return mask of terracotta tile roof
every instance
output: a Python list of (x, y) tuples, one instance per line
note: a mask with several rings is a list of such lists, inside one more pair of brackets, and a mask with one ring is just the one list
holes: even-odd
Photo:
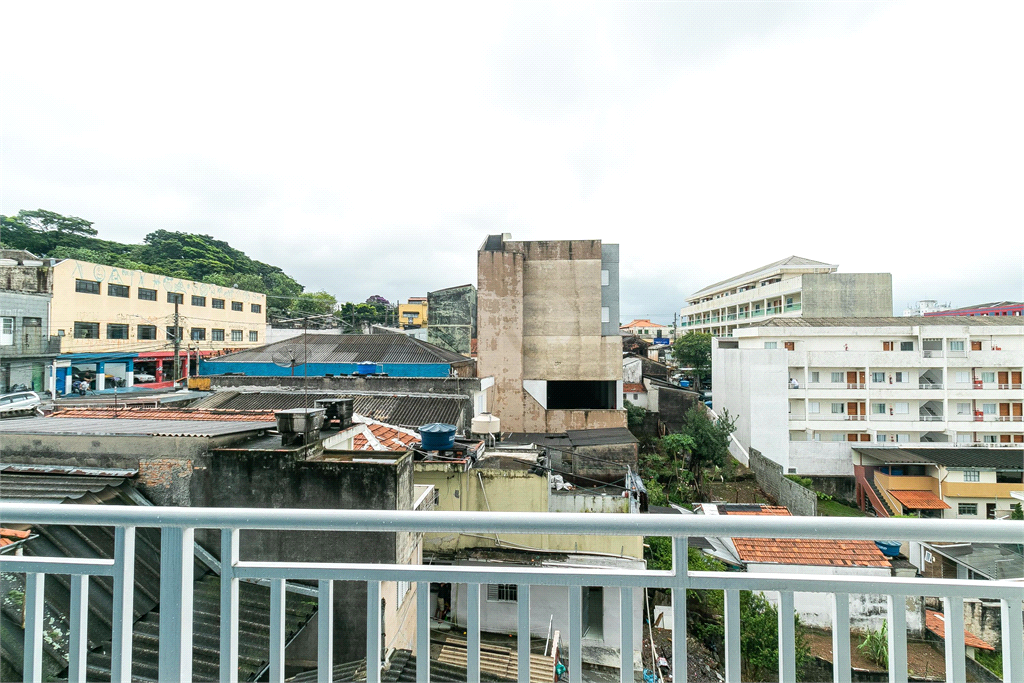
[(379, 451), (383, 450), (396, 451), (404, 451), (416, 446), (421, 442), (418, 434), (412, 431), (377, 422), (368, 421), (364, 426), (364, 430), (354, 436), (352, 450), (363, 451)]
[(0, 528), (0, 547), (10, 545), (29, 537), (31, 532), (27, 530), (23, 531), (5, 528)]
[[(795, 539), (775, 538), (771, 539), (733, 538), (733, 543), (740, 559), (747, 562), (818, 566), (860, 566), (889, 568), (891, 564), (872, 541), (855, 540)], [(729, 515), (791, 516), (786, 507), (763, 505), (760, 511), (726, 511)]]
[(647, 393), (645, 386), (641, 383), (625, 383), (623, 386), (623, 393)]
[(951, 506), (947, 504), (930, 491), (904, 490), (889, 490), (888, 492), (902, 504), (909, 509), (922, 510), (933, 510), (950, 509)]
[(115, 410), (111, 408), (57, 408), (51, 417), (63, 418), (106, 419), (116, 418), (127, 419), (162, 420), (213, 421), (222, 422), (275, 422), (275, 411), (194, 410), (179, 410), (132, 408)]
[[(941, 613), (931, 610), (926, 610), (926, 628), (941, 639), (945, 640), (945, 626), (944, 617)], [(964, 631), (965, 643), (967, 646), (985, 650), (994, 651), (994, 647), (965, 629)]]
[(647, 319), (636, 319), (620, 327), (622, 328), (645, 327), (663, 327), (665, 326), (655, 324), (651, 321)]

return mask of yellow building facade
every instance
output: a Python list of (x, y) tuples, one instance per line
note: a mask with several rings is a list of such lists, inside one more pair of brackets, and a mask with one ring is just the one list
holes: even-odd
[(426, 297), (410, 297), (405, 304), (399, 304), (398, 309), (399, 320), (405, 325), (411, 325), (424, 326), (428, 325), (428, 303)]
[(266, 325), (266, 298), (264, 294), (76, 260), (64, 260), (54, 266), (53, 295), (50, 316), (51, 334), (62, 337), (61, 351), (67, 353), (127, 351), (146, 352), (171, 350), (173, 341), (175, 305), (177, 301), (182, 348), (190, 346), (204, 351), (252, 347), (263, 344)]

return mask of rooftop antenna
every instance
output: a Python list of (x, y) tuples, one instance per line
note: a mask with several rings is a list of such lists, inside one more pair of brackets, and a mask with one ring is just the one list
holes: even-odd
[(303, 365), (303, 392), (304, 396), (303, 407), (308, 409), (308, 376), (306, 360), (307, 354), (308, 323), (310, 319), (334, 318), (333, 313), (328, 314), (312, 315), (277, 321), (281, 323), (292, 322), (301, 320), (303, 324), (302, 346), (301, 351), (297, 345), (286, 346), (272, 354), (272, 362), (281, 367), (290, 367), (292, 377), (296, 365)]

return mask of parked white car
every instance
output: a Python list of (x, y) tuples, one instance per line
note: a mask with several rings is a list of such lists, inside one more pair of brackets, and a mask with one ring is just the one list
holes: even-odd
[(147, 383), (156, 381), (156, 376), (143, 372), (134, 372), (134, 383)]
[(21, 391), (0, 395), (0, 418), (35, 414), (41, 403), (41, 399), (37, 393), (30, 391)]

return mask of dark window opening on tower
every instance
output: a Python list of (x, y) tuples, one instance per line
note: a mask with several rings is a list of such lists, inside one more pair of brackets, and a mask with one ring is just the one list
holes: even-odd
[(578, 410), (615, 409), (617, 404), (616, 381), (547, 381), (547, 409), (552, 410)]

